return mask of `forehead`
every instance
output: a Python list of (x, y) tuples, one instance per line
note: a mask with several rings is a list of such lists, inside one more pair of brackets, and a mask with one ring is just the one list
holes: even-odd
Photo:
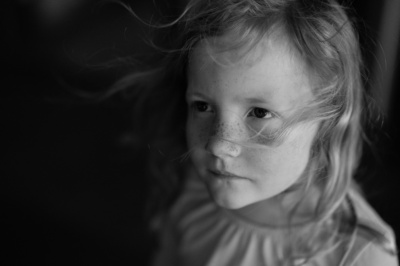
[(284, 38), (276, 37), (265, 38), (253, 46), (245, 46), (233, 49), (231, 44), (235, 41), (234, 36), (227, 35), (222, 37), (203, 40), (194, 48), (189, 63), (189, 83), (188, 92), (196, 91), (200, 91), (212, 97), (242, 97), (246, 95), (250, 97), (266, 99), (279, 109), (288, 110), (292, 107), (311, 99), (312, 95), (311, 85), (308, 68), (304, 62)]

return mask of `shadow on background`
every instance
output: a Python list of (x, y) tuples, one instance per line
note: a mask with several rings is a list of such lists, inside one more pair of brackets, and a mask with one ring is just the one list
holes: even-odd
[[(145, 36), (148, 30), (119, 6), (111, 4), (100, 8), (95, 5), (97, 1), (17, 1), (5, 7), (1, 12), (4, 40), (2, 44), (2, 64), (6, 69), (3, 80), (1, 102), (4, 118), (2, 127), (6, 158), (2, 160), (3, 169), (1, 191), (5, 208), (2, 220), (6, 221), (4, 242), (7, 246), (2, 265), (29, 265), (39, 263), (43, 265), (147, 265), (152, 245), (147, 233), (143, 215), (147, 185), (142, 167), (144, 163), (140, 148), (136, 150), (124, 145), (123, 134), (131, 129), (130, 105), (114, 98), (102, 104), (86, 103), (75, 97), (60, 82), (59, 77), (65, 78), (70, 85), (94, 92), (106, 88), (124, 72), (120, 69), (100, 69), (97, 64), (113, 58), (150, 53), (140, 36)], [(399, 114), (399, 105), (394, 103), (375, 152), (369, 151), (365, 157), (362, 170), (369, 177), (363, 180), (372, 203), (387, 222), (399, 233), (398, 200), (398, 154), (399, 146), (397, 118)], [(380, 17), (375, 15), (382, 9), (382, 4), (355, 0), (354, 4), (360, 16), (370, 23), (372, 35), (378, 32)], [(151, 1), (131, 1), (132, 8), (146, 20), (160, 15)], [(163, 13), (172, 16), (178, 13), (182, 4), (177, 1), (158, 1)], [(372, 66), (374, 58), (371, 53), (366, 60)], [(392, 102), (399, 98), (399, 92), (394, 92)], [(379, 160), (375, 164), (373, 153), (377, 153)], [(398, 77), (393, 86), (399, 86)]]

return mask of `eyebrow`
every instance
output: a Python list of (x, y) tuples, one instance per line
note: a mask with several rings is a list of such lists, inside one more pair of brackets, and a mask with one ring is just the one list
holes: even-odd
[[(272, 103), (267, 99), (262, 97), (246, 97), (245, 96), (244, 101), (251, 104), (268, 104)], [(206, 95), (200, 92), (187, 90), (186, 94), (186, 98), (189, 97), (197, 97), (204, 98), (208, 99), (209, 97)]]
[(186, 98), (190, 96), (191, 97), (197, 97), (204, 98), (208, 98), (207, 95), (203, 94), (203, 93), (191, 90), (187, 90), (185, 94)]
[(270, 101), (268, 99), (259, 97), (246, 97), (248, 98), (244, 98), (246, 102), (254, 104), (261, 104), (270, 103)]

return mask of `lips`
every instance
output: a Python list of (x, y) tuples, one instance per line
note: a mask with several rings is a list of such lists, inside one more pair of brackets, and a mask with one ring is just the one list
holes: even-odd
[(232, 173), (226, 171), (222, 171), (214, 169), (209, 169), (208, 172), (213, 176), (217, 178), (234, 179), (246, 179), (246, 178), (238, 176)]

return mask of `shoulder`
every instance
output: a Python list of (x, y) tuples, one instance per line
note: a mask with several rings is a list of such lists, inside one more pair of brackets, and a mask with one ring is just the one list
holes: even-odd
[(396, 255), (389, 252), (383, 247), (378, 244), (371, 242), (370, 241), (358, 255), (350, 266), (378, 266), (382, 265), (387, 266), (398, 266), (398, 259)]
[(355, 191), (351, 191), (349, 194), (349, 198), (354, 209), (357, 219), (357, 226), (350, 244), (348, 252), (348, 264), (344, 265), (365, 266), (381, 265), (390, 266), (398, 266), (398, 260), (396, 252), (396, 246), (395, 235), (391, 227), (383, 221), (383, 220), (377, 213), (359, 193)]
[(363, 239), (368, 242), (375, 242), (380, 243), (387, 249), (396, 250), (395, 234), (393, 230), (379, 215), (369, 204), (361, 194), (355, 191), (351, 191), (349, 196), (355, 212), (357, 219), (357, 228), (358, 226), (357, 235), (358, 237)]

